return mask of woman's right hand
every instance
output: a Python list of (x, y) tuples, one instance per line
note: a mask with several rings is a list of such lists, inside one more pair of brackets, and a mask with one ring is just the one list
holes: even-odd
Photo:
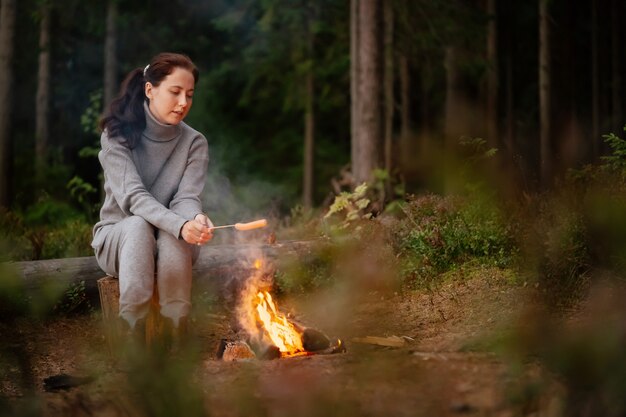
[(211, 240), (213, 236), (211, 228), (212, 225), (206, 216), (202, 215), (202, 218), (199, 214), (194, 220), (187, 221), (183, 226), (181, 233), (182, 238), (189, 244), (200, 245), (204, 244)]

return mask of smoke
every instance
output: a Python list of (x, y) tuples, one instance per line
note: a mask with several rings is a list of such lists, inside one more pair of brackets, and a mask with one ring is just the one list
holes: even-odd
[(210, 168), (202, 197), (203, 209), (215, 226), (243, 223), (265, 218), (269, 220), (269, 226), (262, 229), (250, 231), (237, 231), (233, 229), (226, 229), (216, 230), (212, 244), (228, 244), (261, 243), (267, 241), (277, 223), (288, 208), (284, 197), (286, 192), (283, 186), (259, 180), (253, 180), (243, 183), (236, 182), (223, 173), (218, 166)]

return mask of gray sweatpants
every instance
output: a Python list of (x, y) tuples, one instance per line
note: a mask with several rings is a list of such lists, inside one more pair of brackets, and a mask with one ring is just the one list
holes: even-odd
[(192, 266), (199, 254), (199, 248), (156, 228), (139, 216), (130, 216), (109, 228), (103, 244), (96, 251), (96, 259), (102, 270), (108, 274), (119, 278), (120, 292), (120, 314), (133, 328), (137, 320), (147, 316), (153, 292), (156, 274), (161, 315), (172, 319), (174, 325), (178, 326), (179, 319), (189, 314), (191, 303)]

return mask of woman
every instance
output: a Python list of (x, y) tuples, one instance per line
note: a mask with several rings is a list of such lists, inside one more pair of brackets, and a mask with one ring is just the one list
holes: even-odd
[(208, 160), (208, 146), (205, 137), (183, 122), (191, 107), (199, 72), (188, 56), (172, 53), (161, 53), (153, 58), (148, 66), (131, 71), (123, 82), (120, 94), (112, 103), (100, 123), (102, 131), (99, 159), (104, 171), (104, 188), (106, 195), (100, 214), (100, 221), (95, 225), (92, 244), (99, 266), (108, 274), (119, 277), (120, 291), (120, 316), (131, 334), (140, 340), (145, 338), (145, 323), (155, 284), (155, 272), (159, 296), (160, 312), (176, 336), (185, 333), (190, 309), (192, 266), (199, 253), (199, 246), (212, 239), (211, 222), (202, 211), (201, 196), (205, 182)]

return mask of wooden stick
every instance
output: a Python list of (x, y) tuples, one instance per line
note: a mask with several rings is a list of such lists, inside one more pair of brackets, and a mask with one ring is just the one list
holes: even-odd
[(226, 228), (234, 228), (241, 231), (251, 230), (264, 227), (268, 224), (266, 219), (261, 219), (252, 222), (244, 223), (239, 223), (227, 225), (213, 227), (209, 228), (212, 230)]

